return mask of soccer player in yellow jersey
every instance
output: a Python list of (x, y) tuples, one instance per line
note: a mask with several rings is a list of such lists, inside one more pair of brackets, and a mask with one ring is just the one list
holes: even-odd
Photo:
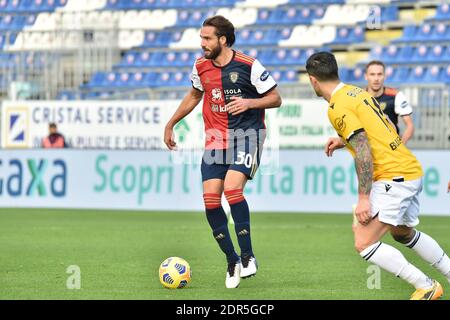
[(432, 280), (409, 262), (398, 249), (379, 241), (389, 231), (394, 239), (415, 251), (422, 258), (444, 274), (450, 283), (450, 259), (436, 241), (426, 234), (415, 229), (418, 224), (419, 202), (418, 196), (422, 188), (422, 170), (421, 165), (412, 153), (406, 148), (391, 122), (387, 119), (375, 99), (363, 89), (342, 83), (339, 79), (336, 58), (329, 52), (314, 53), (307, 61), (306, 68), (312, 86), (318, 96), (322, 97), (329, 102), (328, 118), (340, 137), (330, 138), (325, 147), (326, 154), (331, 157), (334, 150), (346, 147), (354, 157), (358, 180), (358, 203), (354, 212), (358, 222), (354, 226), (355, 248), (365, 260), (378, 266), (413, 285), (417, 289), (411, 296), (411, 300), (435, 300), (442, 296), (443, 288), (436, 280)]

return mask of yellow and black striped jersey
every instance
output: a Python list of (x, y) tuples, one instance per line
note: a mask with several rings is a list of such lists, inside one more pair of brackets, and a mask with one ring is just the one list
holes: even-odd
[[(423, 174), (421, 164), (403, 143), (392, 123), (387, 118), (381, 109), (376, 99), (361, 88), (341, 83), (333, 93), (329, 104), (328, 113), (329, 120), (337, 132), (339, 136), (347, 141), (355, 134), (363, 130), (366, 132), (371, 149), (374, 168), (374, 181), (401, 178), (405, 180), (414, 180), (420, 178)], [(346, 146), (354, 158), (355, 152), (348, 143)]]

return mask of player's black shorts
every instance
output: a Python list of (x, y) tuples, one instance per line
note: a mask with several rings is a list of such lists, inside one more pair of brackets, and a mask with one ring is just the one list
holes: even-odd
[(224, 180), (228, 170), (233, 170), (241, 172), (246, 175), (249, 180), (253, 179), (259, 166), (264, 142), (259, 139), (251, 139), (247, 137), (245, 140), (241, 140), (241, 142), (235, 141), (230, 148), (221, 150), (222, 149), (205, 150), (203, 155), (201, 168), (202, 178), (202, 182), (211, 179), (219, 179)]

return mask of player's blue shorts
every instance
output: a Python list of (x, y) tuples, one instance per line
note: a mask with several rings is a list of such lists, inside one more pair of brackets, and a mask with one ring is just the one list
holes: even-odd
[(253, 179), (259, 166), (263, 147), (263, 142), (255, 141), (249, 141), (252, 139), (245, 139), (245, 142), (238, 143), (234, 143), (232, 147), (223, 150), (219, 149), (207, 150), (203, 154), (201, 167), (202, 181), (213, 179), (219, 179), (224, 180), (228, 170), (233, 170), (241, 172), (246, 175), (249, 180)]

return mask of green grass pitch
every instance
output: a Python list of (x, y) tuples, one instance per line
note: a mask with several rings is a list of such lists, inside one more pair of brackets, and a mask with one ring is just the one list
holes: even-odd
[[(381, 289), (368, 289), (367, 282), (371, 274), (367, 273), (368, 264), (360, 258), (353, 248), (351, 225), (352, 215), (256, 213), (252, 215), (252, 233), (254, 250), (260, 265), (257, 277), (242, 280), (240, 287), (234, 290), (226, 289), (224, 283), (226, 268), (225, 260), (213, 238), (203, 213), (58, 210), (34, 209), (0, 209), (0, 299), (279, 299), (408, 299), (413, 290), (411, 286), (385, 272), (381, 272)], [(179, 290), (167, 290), (160, 285), (158, 277), (159, 264), (168, 256), (180, 256), (190, 263), (193, 273), (192, 281), (186, 288)], [(423, 217), (419, 229), (432, 235), (450, 253), (450, 217)], [(410, 261), (444, 285), (444, 299), (450, 297), (450, 285), (443, 277), (408, 249), (396, 244)], [(81, 290), (66, 289), (67, 268), (71, 265), (78, 265), (81, 271)], [(388, 235), (384, 241), (394, 243)]]

